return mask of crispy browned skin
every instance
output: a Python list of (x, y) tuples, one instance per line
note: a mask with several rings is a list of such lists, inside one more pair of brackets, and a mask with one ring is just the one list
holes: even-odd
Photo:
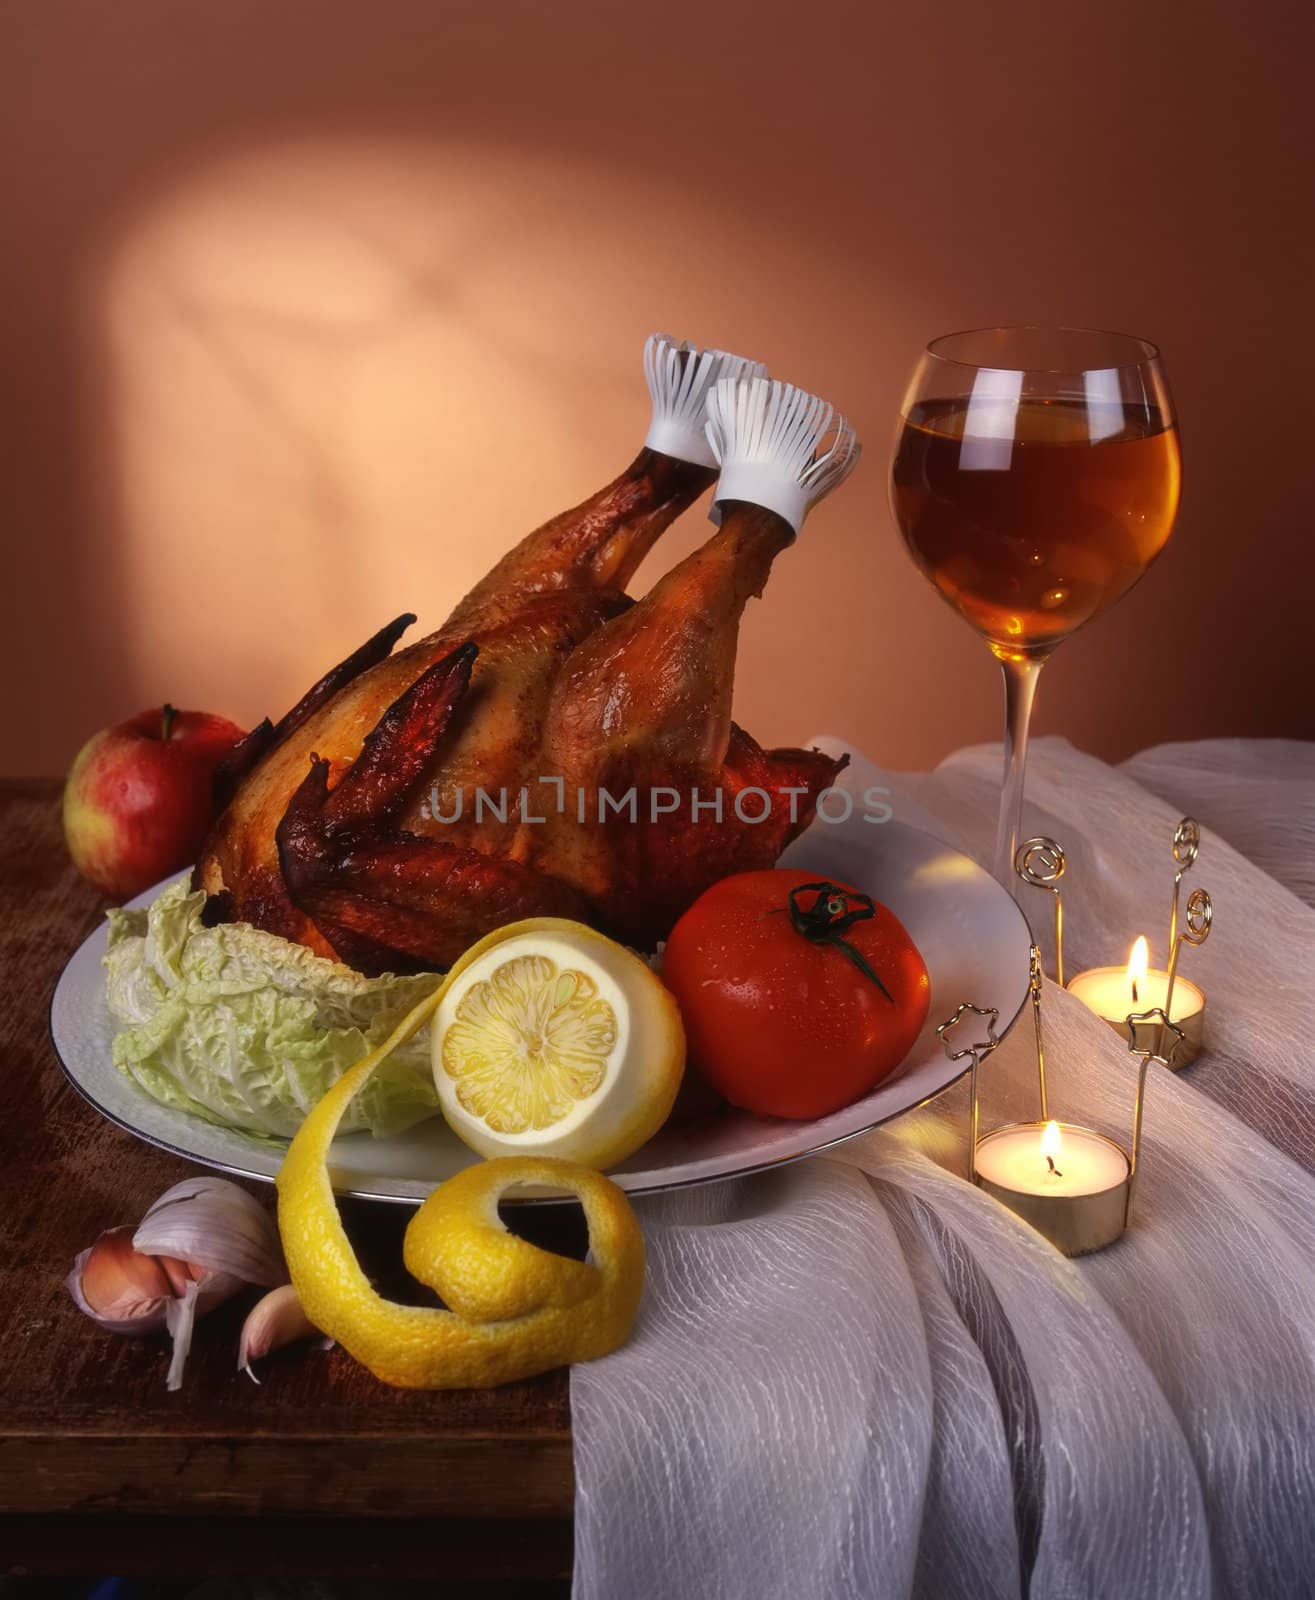
[[(572, 653), (554, 686), (543, 743), (569, 794), (586, 795), (584, 826), (576, 809), (532, 831), (536, 859), (543, 868), (583, 888), (609, 926), (637, 943), (653, 943), (709, 884), (731, 873), (770, 866), (812, 817), (816, 798), (842, 766), (816, 751), (764, 750), (730, 718), (739, 621), (749, 599), (762, 593), (775, 557), (794, 539), (790, 526), (775, 514), (752, 506), (728, 507), (720, 531), (661, 579), (643, 599), (598, 629)], [(764, 821), (765, 800), (747, 796), (737, 816), (735, 798), (748, 788), (762, 789), (772, 804)], [(634, 819), (613, 809), (634, 785)], [(598, 791), (606, 789), (610, 804), (599, 807)], [(673, 790), (653, 804), (653, 790)]]
[[(729, 719), (739, 615), (792, 535), (783, 521), (753, 508), (733, 508), (718, 533), (633, 605), (622, 590), (657, 537), (710, 483), (712, 472), (646, 450), (613, 484), (524, 539), (470, 592), (439, 631), (393, 656), (386, 653), (409, 619), (390, 625), (323, 679), (278, 726), (263, 725), (237, 755), (235, 792), (197, 863), (196, 882), (210, 893), (209, 916), (252, 922), (368, 971), (445, 967), (484, 932), (517, 918), (543, 914), (575, 916), (650, 947), (705, 887), (730, 872), (768, 865), (812, 817), (816, 797), (841, 765), (813, 751), (763, 751)], [(770, 822), (747, 823), (734, 816), (733, 797), (749, 786), (764, 789), (776, 800)], [(597, 814), (599, 787), (619, 798), (633, 785), (635, 820)], [(689, 815), (693, 786), (705, 796), (722, 789), (723, 817)], [(475, 810), (479, 790), (513, 797), (504, 822)], [(686, 798), (675, 812), (662, 795), (654, 818), (651, 790), (673, 788)], [(555, 789), (539, 778), (560, 776), (568, 802), (565, 815), (554, 814)], [(586, 818), (578, 817), (576, 789), (586, 796)]]
[(439, 838), (423, 837), (394, 825), (394, 820), (425, 771), (468, 684), (478, 648), (467, 643), (427, 670), (386, 713), (365, 741), (360, 755), (331, 791), (328, 786), (328, 762), (313, 759), (308, 774), (292, 798), (276, 834), (282, 873), (294, 902), (305, 910), (341, 957), (364, 969), (425, 966), (437, 941), (467, 947), (493, 926), (536, 914), (585, 915), (587, 906), (569, 887), (519, 863)]
[(405, 613), (373, 635), (366, 643), (322, 677), (276, 725), (267, 716), (239, 742), (217, 768), (214, 777), (214, 796), (217, 808), (221, 809), (229, 803), (243, 779), (271, 749), (285, 740), (351, 681), (388, 656), (403, 633), (417, 619), (413, 613)]

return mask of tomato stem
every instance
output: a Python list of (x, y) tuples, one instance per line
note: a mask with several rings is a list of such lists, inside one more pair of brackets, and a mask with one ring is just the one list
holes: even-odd
[[(854, 924), (875, 917), (875, 905), (870, 896), (848, 891), (825, 880), (799, 885), (789, 893), (789, 914), (795, 931), (813, 943), (829, 945), (841, 952), (862, 974), (875, 983), (889, 1002), (895, 1003), (891, 993), (860, 951), (842, 936)], [(816, 894), (812, 904), (806, 908), (799, 897), (809, 893)]]

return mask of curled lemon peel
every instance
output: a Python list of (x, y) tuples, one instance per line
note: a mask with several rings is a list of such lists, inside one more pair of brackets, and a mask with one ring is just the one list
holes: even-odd
[[(447, 982), (409, 1012), (384, 1042), (344, 1075), (313, 1108), (293, 1140), (277, 1179), (279, 1227), (291, 1280), (309, 1319), (384, 1382), (410, 1388), (490, 1387), (609, 1353), (625, 1342), (639, 1304), (645, 1267), (644, 1244), (636, 1218), (622, 1190), (597, 1171), (548, 1157), (500, 1158), (468, 1168), (441, 1184), (419, 1208), (405, 1232), (404, 1261), (412, 1276), (437, 1292), (449, 1309), (406, 1306), (380, 1297), (363, 1272), (341, 1222), (326, 1165), (332, 1140), (350, 1102), (385, 1058), (431, 1020)], [(498, 1216), (498, 1200), (509, 1188), (536, 1184), (575, 1195), (584, 1207), (593, 1260), (585, 1263), (547, 1252), (509, 1233)]]

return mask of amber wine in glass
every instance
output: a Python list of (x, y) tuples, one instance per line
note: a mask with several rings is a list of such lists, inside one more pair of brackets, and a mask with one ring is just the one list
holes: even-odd
[(933, 341), (918, 364), (904, 403), (890, 484), (893, 512), (915, 562), (951, 605), (981, 634), (1003, 666), (1006, 692), (1005, 770), (994, 866), (999, 881), (1013, 889), (1030, 714), (1040, 667), (1060, 641), (1123, 596), (1143, 574), (1170, 537), (1179, 499), (1181, 475), (1177, 428), (1157, 350), (1145, 340), (1087, 330), (1004, 327), (956, 334)]

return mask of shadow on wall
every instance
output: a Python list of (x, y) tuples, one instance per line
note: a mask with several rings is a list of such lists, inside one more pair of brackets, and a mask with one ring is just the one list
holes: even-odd
[[(776, 278), (744, 281), (731, 308), (697, 251), (641, 251), (616, 282), (616, 237), (640, 237), (650, 206), (678, 240), (715, 237), (720, 219), (706, 197), (652, 182), (642, 196), (610, 169), (554, 155), (330, 140), (298, 142), (207, 167), (138, 219), (98, 275), (90, 302), (107, 470), (104, 500), (124, 631), (118, 662), (131, 700), (150, 700), (176, 664), (202, 685), (194, 693), (251, 719), (289, 704), (318, 672), (401, 608), (431, 627), (514, 540), (621, 469), (641, 444), (649, 410), (638, 357), (656, 307), (684, 306), (680, 326), (734, 347), (733, 324), (777, 363), (791, 338), (764, 339), (779, 301)], [(861, 318), (871, 287), (858, 265), (821, 254), (810, 234), (782, 242), (749, 219), (737, 225), (744, 247), (796, 284), (829, 283), (828, 310), (845, 326)], [(815, 648), (808, 618), (837, 612), (836, 600), (796, 569), (789, 598), (773, 594), (754, 631), (785, 630)], [(653, 560), (649, 576), (710, 532), (701, 507)], [(849, 504), (837, 522), (819, 537), (868, 543)], [(804, 738), (824, 711), (803, 697), (792, 734)], [(835, 570), (835, 550), (811, 574)]]
[[(164, 697), (253, 720), (282, 710), (324, 668), (403, 608), (430, 625), (521, 533), (589, 492), (631, 458), (647, 423), (638, 352), (654, 326), (751, 354), (850, 411), (869, 450), (856, 478), (820, 510), (744, 623), (736, 713), (767, 742), (798, 742), (825, 728), (850, 734), (886, 763), (915, 766), (997, 730), (996, 682), (979, 646), (907, 564), (885, 506), (885, 461), (905, 376), (924, 336), (994, 319), (1127, 325), (1164, 343), (1182, 414), (1190, 494), (1175, 544), (1140, 591), (1064, 652), (1043, 691), (1039, 722), (1110, 755), (1168, 736), (1237, 731), (1315, 734), (1315, 716), (1287, 661), (1315, 564), (1303, 526), (1298, 374), (1281, 341), (1310, 275), (1308, 225), (1288, 210), (1278, 152), (1301, 147), (1281, 93), (1282, 41), (1207, 5), (1197, 17), (1194, 60), (1171, 20), (1140, 16), (1134, 61), (1117, 4), (1068, 39), (1039, 3), (988, 18), (966, 2), (884, 16), (853, 3), (832, 19), (847, 45), (802, 66), (778, 0), (715, 12), (675, 0), (662, 24), (595, 5), (347, 3), (179, 9), (163, 0), (123, 0), (112, 14), (62, 0), (8, 18), (5, 95), (20, 247), (5, 258), (5, 335), (23, 403), (11, 414), (10, 607), (2, 747), (9, 771), (60, 770), (89, 730)], [(1182, 630), (1164, 626), (1170, 599), (1229, 621), (1215, 633), (1221, 676), (1204, 694)], [(698, 509), (672, 531), (640, 573), (639, 588), (705, 536)], [(1238, 115), (1217, 118), (1202, 59), (1229, 61)], [(1255, 295), (1257, 240), (1269, 241), (1265, 296)], [(1073, 115), (1099, 89), (1100, 117)]]

